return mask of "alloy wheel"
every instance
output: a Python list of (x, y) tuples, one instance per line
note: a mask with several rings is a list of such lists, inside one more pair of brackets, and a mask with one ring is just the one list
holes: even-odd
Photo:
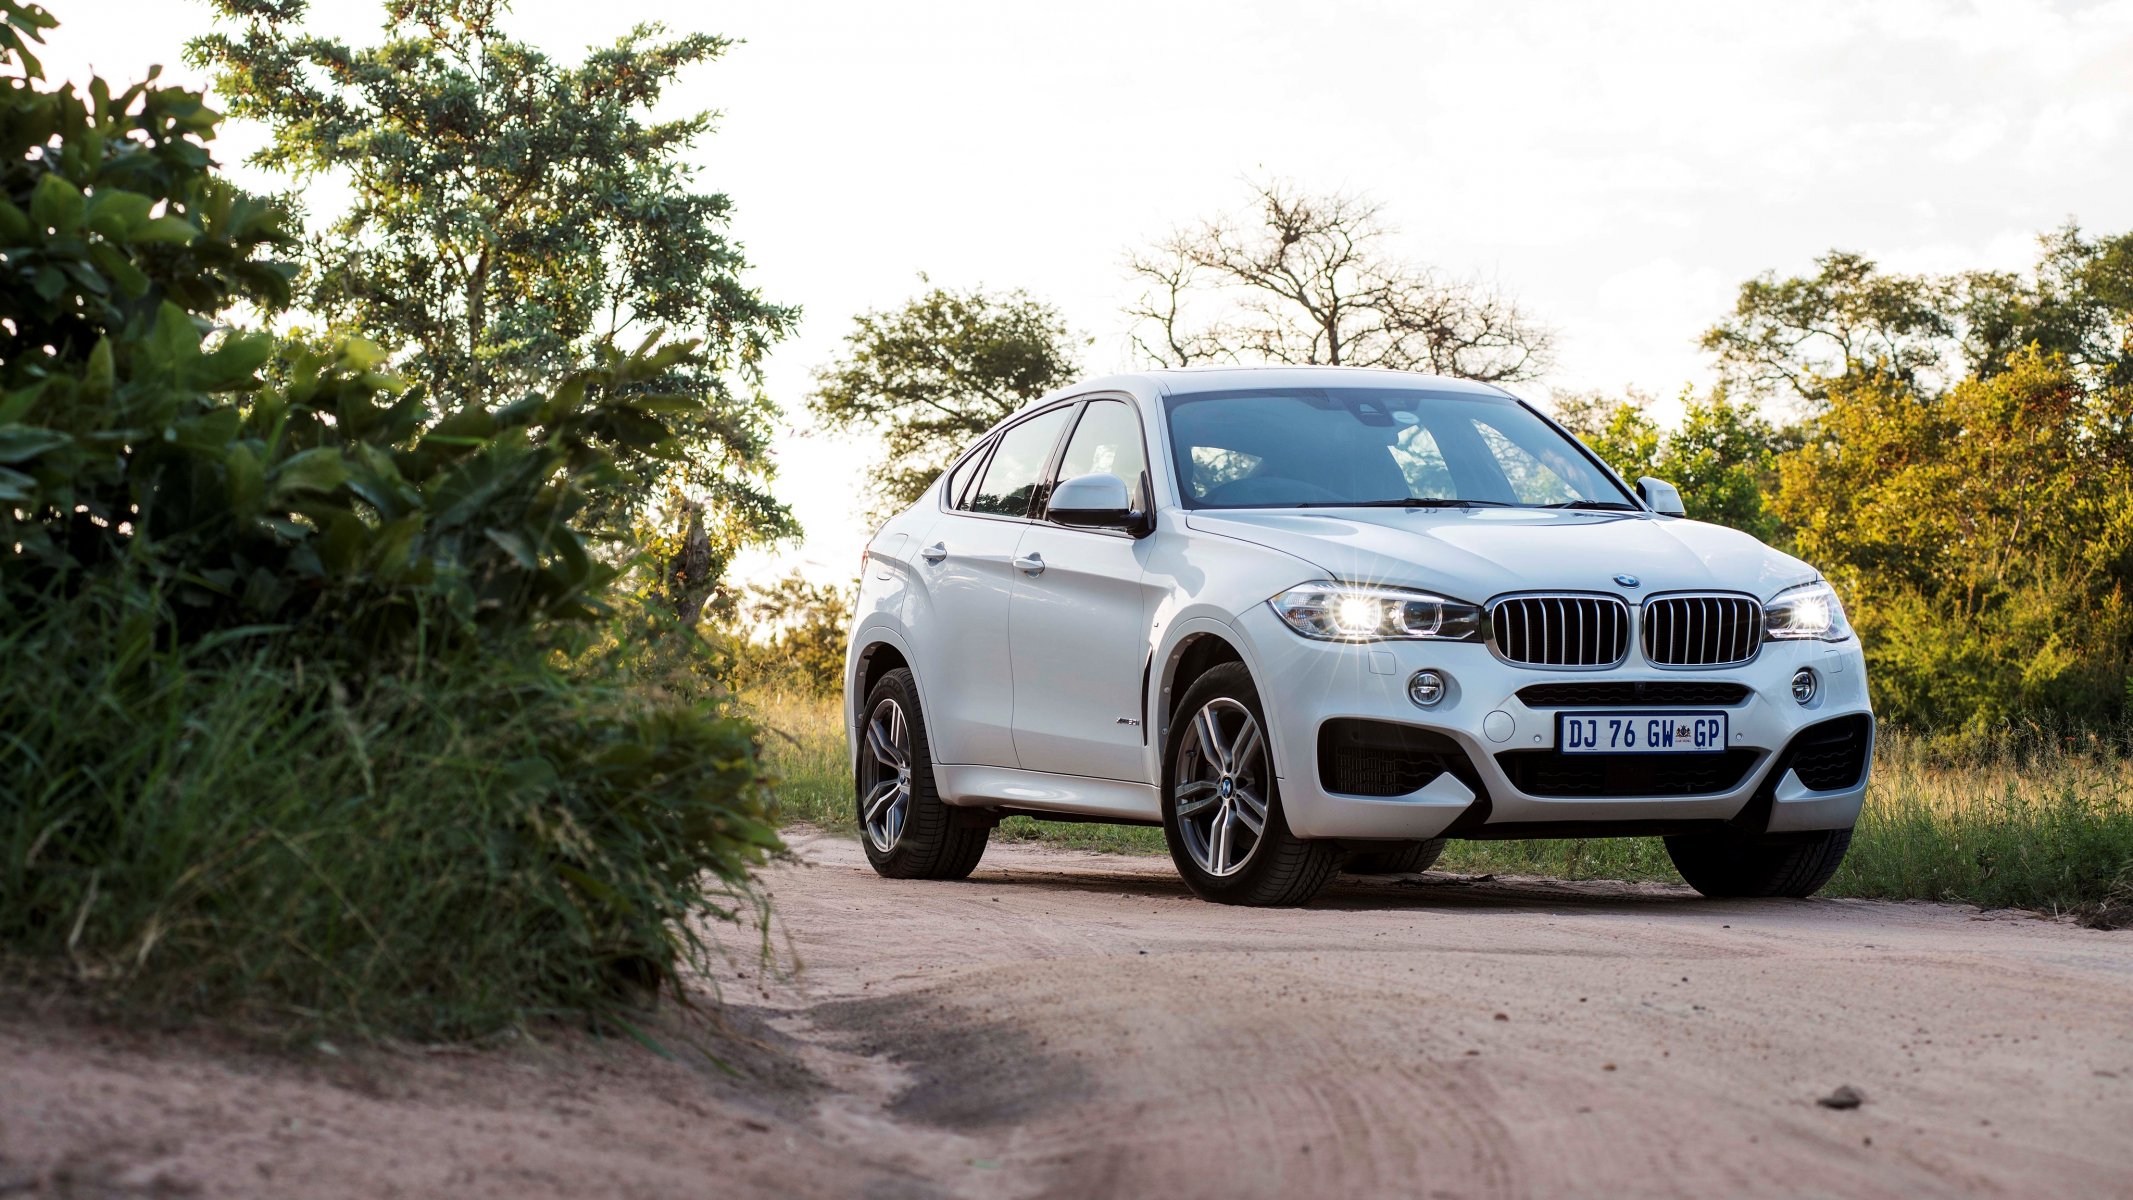
[(912, 786), (910, 728), (902, 707), (892, 698), (883, 698), (868, 715), (860, 761), (860, 811), (865, 834), (877, 851), (886, 854), (897, 845), (909, 817)]
[(1268, 818), (1267, 798), (1271, 776), (1266, 744), (1259, 722), (1240, 701), (1217, 696), (1195, 714), (1188, 737), (1181, 738), (1174, 771), (1173, 813), (1186, 848), (1197, 867), (1215, 877), (1227, 877), (1246, 867), (1257, 849)]

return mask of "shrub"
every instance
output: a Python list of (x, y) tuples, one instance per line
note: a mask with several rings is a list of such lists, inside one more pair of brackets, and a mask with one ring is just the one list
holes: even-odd
[(284, 214), (215, 177), (206, 147), (216, 121), (196, 94), (160, 87), (43, 91), (22, 43), (51, 22), (40, 10), (0, 0), (0, 62), (21, 58), (0, 102), (0, 534), (0, 737), (0, 941), (31, 970), (63, 970), (100, 997), (176, 1011), (427, 1036), (467, 1036), (548, 1012), (614, 1013), (617, 1000), (676, 979), (701, 947), (689, 921), (751, 908), (750, 871), (774, 846), (751, 728), (705, 691), (642, 690), (605, 626), (656, 618), (619, 604), (615, 580), (628, 564), (591, 522), (616, 482), (613, 454), (680, 455), (675, 425), (704, 417), (702, 404), (650, 386), (693, 360), (688, 346), (602, 351), (593, 367), (493, 411), (405, 387), (361, 338), (287, 342), (218, 323), (234, 305), (270, 312), (285, 300)]

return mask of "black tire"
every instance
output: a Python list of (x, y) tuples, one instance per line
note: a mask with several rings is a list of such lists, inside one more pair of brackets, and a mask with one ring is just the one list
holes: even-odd
[[(1162, 809), (1165, 836), (1174, 862), (1192, 892), (1209, 901), (1250, 906), (1294, 906), (1306, 903), (1326, 885), (1338, 871), (1343, 856), (1335, 842), (1299, 839), (1288, 829), (1269, 746), (1264, 745), (1265, 716), (1249, 673), (1242, 663), (1225, 663), (1208, 670), (1188, 689), (1171, 724), (1165, 746)], [(1203, 708), (1216, 701), (1229, 701), (1249, 712), (1260, 732), (1261, 770), (1250, 776), (1253, 790), (1262, 793), (1266, 809), (1261, 828), (1243, 864), (1229, 874), (1213, 874), (1195, 861), (1177, 813), (1178, 773), (1186, 739), (1197, 737), (1193, 724)]]
[[(858, 756), (854, 763), (854, 783), (862, 846), (876, 873), (889, 878), (950, 880), (966, 878), (978, 864), (989, 840), (989, 825), (961, 820), (957, 811), (940, 799), (935, 782), (925, 724), (914, 678), (909, 669), (899, 668), (887, 672), (870, 691), (860, 715), (861, 735)], [(870, 744), (866, 730), (886, 700), (899, 707), (908, 725), (909, 785), (903, 820), (889, 847), (883, 850), (870, 831), (867, 804)]]
[(1427, 871), (1441, 856), (1447, 844), (1447, 839), (1439, 838), (1413, 842), (1389, 843), (1381, 848), (1358, 851), (1350, 855), (1340, 870), (1346, 874), (1366, 876), (1413, 874)]
[(1828, 882), (1840, 865), (1852, 838), (1851, 829), (1806, 833), (1754, 835), (1731, 830), (1665, 837), (1670, 858), (1685, 881), (1704, 896), (1716, 898), (1778, 897), (1804, 898), (1813, 894)]

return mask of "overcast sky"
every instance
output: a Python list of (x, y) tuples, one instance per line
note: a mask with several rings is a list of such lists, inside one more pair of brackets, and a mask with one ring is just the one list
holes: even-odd
[[(771, 387), (787, 409), (778, 488), (808, 528), (807, 543), (749, 557), (752, 577), (801, 566), (823, 579), (847, 579), (866, 531), (855, 523), (868, 447), (809, 432), (802, 404), (814, 369), (834, 354), (855, 312), (898, 304), (922, 285), (1020, 287), (1058, 305), (1088, 337), (1091, 371), (1131, 366), (1118, 309), (1133, 293), (1119, 263), (1125, 250), (1191, 218), (1235, 207), (1242, 176), (1272, 174), (1379, 198), (1413, 257), (1492, 280), (1560, 332), (1559, 368), (1526, 393), (1631, 386), (1666, 395), (1709, 377), (1695, 337), (1729, 307), (1737, 283), (1761, 270), (1804, 271), (1815, 254), (1841, 246), (1906, 271), (2025, 265), (2036, 233), (2071, 218), (2102, 232), (2133, 225), (2133, 3), (1788, 0), (1769, 4), (1690, 3), (1078, 0), (1074, 3), (520, 0), (511, 25), (522, 36), (566, 57), (648, 20), (745, 39), (724, 61), (686, 76), (674, 102), (724, 114), (700, 152), (703, 185), (730, 193), (757, 282), (770, 298), (804, 308), (803, 329), (770, 360)], [(96, 70), (129, 80), (151, 61), (190, 81), (178, 48), (209, 19), (191, 0), (45, 0), (62, 22), (44, 59), (54, 79)], [(313, 3), (318, 28), (367, 40), (382, 18), (370, 0)], [(234, 162), (260, 137), (232, 126), (220, 152)]]

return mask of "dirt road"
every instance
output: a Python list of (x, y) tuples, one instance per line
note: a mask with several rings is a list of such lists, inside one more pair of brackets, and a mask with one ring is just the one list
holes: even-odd
[[(1233, 910), (1190, 899), (1165, 862), (997, 845), (966, 884), (880, 881), (846, 838), (805, 835), (771, 882), (795, 973), (769, 978), (740, 961), (719, 984), (749, 1021), (742, 1083), (622, 1047), (353, 1066), (355, 1083), (318, 1064), (299, 1067), (108, 1035), (0, 1033), (0, 1186), (72, 1162), (75, 1178), (141, 1193), (302, 1195), (1435, 1196), (2133, 1195), (2133, 935), (1945, 906), (1840, 901), (1712, 903), (1678, 888), (1426, 877), (1341, 884), (1304, 911)], [(1853, 1111), (1816, 1105), (1842, 1084), (1866, 1097)]]

